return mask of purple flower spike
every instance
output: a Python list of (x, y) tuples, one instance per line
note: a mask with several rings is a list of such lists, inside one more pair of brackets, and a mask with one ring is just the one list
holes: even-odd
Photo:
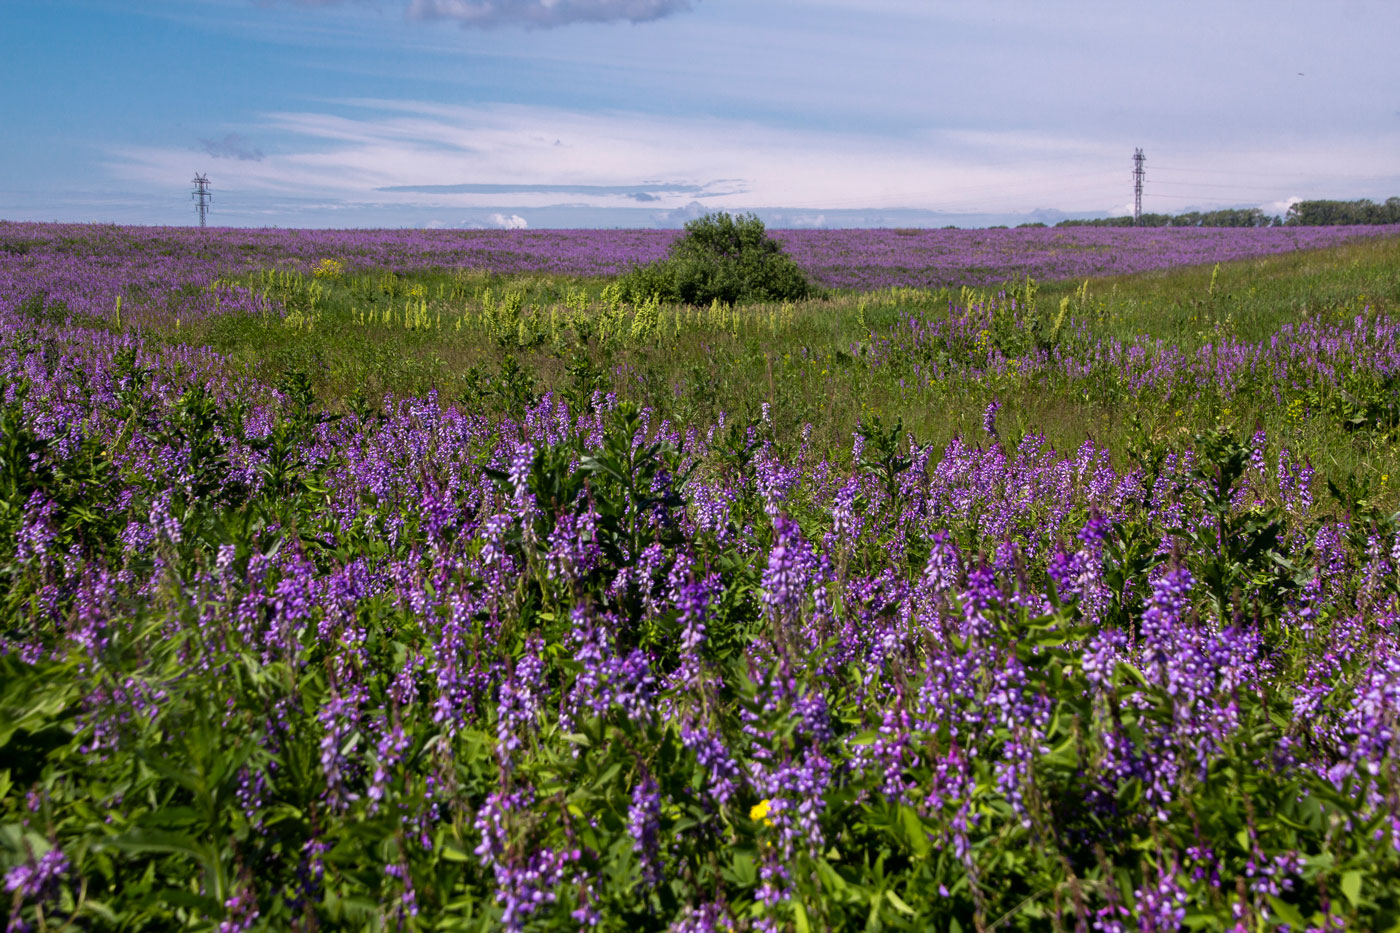
[(1000, 401), (995, 399), (989, 403), (984, 412), (982, 425), (988, 435), (997, 436), (996, 416), (1002, 405)]

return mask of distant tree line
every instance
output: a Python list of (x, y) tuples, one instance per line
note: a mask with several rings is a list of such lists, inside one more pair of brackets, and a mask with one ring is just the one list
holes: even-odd
[[(1368, 225), (1400, 224), (1400, 197), (1391, 197), (1381, 204), (1365, 198), (1353, 201), (1325, 200), (1307, 200), (1293, 204), (1284, 216), (1270, 216), (1258, 208), (1221, 210), (1175, 214), (1144, 213), (1141, 217), (1141, 227), (1254, 227), (1293, 226)], [(1056, 227), (1090, 226), (1103, 227), (1129, 227), (1134, 225), (1130, 216), (1085, 220), (1063, 220)]]
[(1288, 210), (1285, 224), (1307, 226), (1400, 224), (1400, 197), (1390, 197), (1383, 203), (1378, 204), (1366, 199), (1350, 201), (1309, 200), (1296, 203)]
[[(1268, 215), (1258, 208), (1244, 209), (1227, 209), (1204, 212), (1193, 211), (1175, 215), (1154, 213), (1142, 213), (1140, 225), (1146, 227), (1262, 227), (1276, 226), (1285, 223), (1280, 217)], [(1131, 215), (1087, 220), (1066, 220), (1056, 223), (1056, 227), (1085, 226), (1126, 227), (1135, 226)]]

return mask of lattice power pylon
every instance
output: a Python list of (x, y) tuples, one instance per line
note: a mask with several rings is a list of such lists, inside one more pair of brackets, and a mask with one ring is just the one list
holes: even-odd
[(196, 202), (195, 209), (199, 217), (199, 226), (202, 228), (206, 227), (206, 219), (212, 197), (209, 180), (205, 174), (197, 173), (192, 182), (196, 186), (191, 198)]
[(1141, 148), (1136, 148), (1133, 159), (1135, 167), (1133, 172), (1134, 182), (1134, 226), (1140, 226), (1141, 222), (1143, 185), (1145, 177), (1145, 156)]

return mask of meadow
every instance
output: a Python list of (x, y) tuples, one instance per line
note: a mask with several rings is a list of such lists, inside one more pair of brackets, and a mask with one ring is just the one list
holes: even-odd
[(1400, 519), (1400, 230), (1387, 228), (774, 232), (818, 288), (804, 301), (683, 306), (628, 295), (618, 276), (665, 253), (677, 235), (662, 231), (211, 231), (0, 223), (0, 855), (11, 929), (1301, 930), (1400, 930)]

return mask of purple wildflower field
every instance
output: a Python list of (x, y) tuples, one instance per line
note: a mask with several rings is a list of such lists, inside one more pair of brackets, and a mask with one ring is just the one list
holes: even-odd
[[(1116, 463), (1100, 442), (1056, 450), (1034, 429), (1013, 435), (995, 398), (973, 431), (939, 447), (872, 417), (836, 451), (776, 431), (773, 411), (684, 423), (604, 385), (585, 393), (551, 385), (471, 403), (430, 393), (344, 409), (319, 400), (309, 373), (232, 373), (217, 353), (112, 320), (116, 295), (136, 305), (175, 301), (204, 315), (284, 315), (251, 290), (208, 287), (222, 277), (273, 267), (313, 273), (329, 257), (363, 273), (468, 266), (499, 272), (605, 275), (664, 253), (671, 232), (192, 231), (0, 223), (0, 846), (10, 928), (808, 931), (815, 929), (1381, 930), (1400, 917), (1400, 523), (1353, 483), (1324, 498), (1324, 463), (1264, 430), (1207, 429)], [(1348, 437), (1393, 443), (1400, 372), (1395, 321), (1370, 305), (1188, 355), (1167, 344), (1096, 338), (1087, 317), (1036, 343), (1028, 308), (1005, 295), (974, 306), (908, 311), (863, 340), (866, 372), (908, 366), (911, 382), (1026, 384), (1070, 397), (1258, 399), (1343, 423)], [(818, 282), (861, 289), (1016, 277), (1081, 278), (1313, 248), (1394, 229), (777, 232)], [(630, 348), (643, 353), (667, 339), (643, 309), (625, 309)], [(526, 330), (464, 321), (501, 353)]]
[[(187, 284), (207, 285), (217, 277), (270, 267), (311, 269), (324, 258), (337, 258), (353, 270), (474, 269), (503, 275), (541, 273), (571, 276), (610, 276), (663, 257), (680, 230), (601, 230), (489, 231), (212, 229), (0, 222), (0, 300), (20, 300), (38, 281), (77, 310), (108, 309), (117, 292), (133, 286), (156, 294)], [(1322, 247), (1361, 237), (1396, 235), (1400, 228), (1383, 226), (1251, 228), (1091, 228), (984, 230), (777, 230), (772, 233), (815, 283), (828, 287), (867, 290), (894, 287), (988, 286), (1027, 276), (1040, 280), (1077, 279), (1226, 261)]]

